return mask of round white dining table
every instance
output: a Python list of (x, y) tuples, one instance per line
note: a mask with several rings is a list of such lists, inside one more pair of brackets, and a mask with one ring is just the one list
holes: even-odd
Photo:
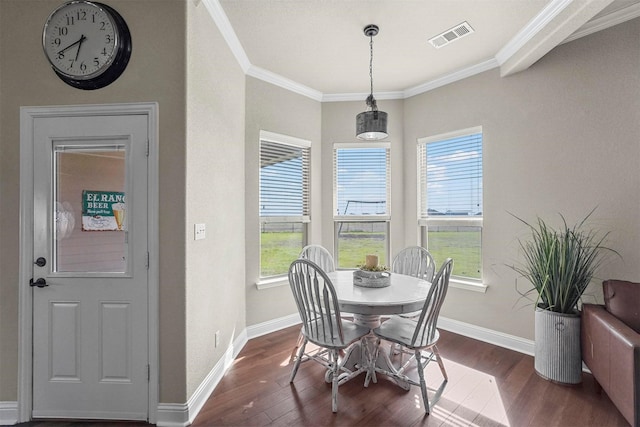
[(353, 278), (353, 270), (339, 270), (327, 274), (335, 287), (340, 309), (344, 312), (353, 314), (355, 322), (372, 329), (380, 325), (380, 316), (415, 312), (421, 310), (430, 288), (431, 284), (424, 280), (410, 276), (394, 273), (390, 273), (390, 286), (379, 288), (371, 288), (354, 285)]
[[(379, 326), (381, 322), (381, 316), (416, 312), (421, 310), (427, 297), (431, 283), (414, 277), (395, 273), (390, 273), (390, 286), (378, 288), (361, 287), (353, 283), (353, 270), (338, 270), (327, 274), (334, 286), (341, 312), (353, 314), (355, 323), (373, 329)], [(371, 333), (348, 349), (340, 365), (352, 373), (366, 372), (365, 387), (369, 385), (370, 380), (377, 382), (376, 371), (386, 373), (397, 372), (385, 351), (379, 351), (380, 341)], [(406, 390), (410, 389), (410, 384), (397, 378), (390, 377), (395, 383)], [(324, 379), (330, 381), (329, 376)]]

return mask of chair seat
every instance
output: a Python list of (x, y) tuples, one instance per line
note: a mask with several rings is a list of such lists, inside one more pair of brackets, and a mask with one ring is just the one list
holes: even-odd
[(437, 343), (439, 336), (438, 330), (436, 329), (432, 339), (428, 340), (426, 335), (423, 340), (412, 344), (412, 339), (416, 330), (417, 320), (406, 318), (398, 316), (394, 316), (381, 324), (380, 327), (374, 329), (373, 332), (378, 337), (391, 342), (399, 344), (407, 348), (412, 349), (429, 347)]
[[(358, 325), (353, 322), (342, 319), (342, 326), (344, 341), (340, 340), (339, 336), (334, 333), (333, 338), (329, 332), (331, 329), (325, 317), (324, 321), (320, 319), (311, 322), (311, 328), (320, 333), (309, 333), (303, 325), (302, 332), (309, 341), (316, 345), (332, 349), (342, 349), (347, 347), (354, 342), (360, 339), (370, 332), (369, 328)], [(326, 334), (322, 333), (327, 330)]]

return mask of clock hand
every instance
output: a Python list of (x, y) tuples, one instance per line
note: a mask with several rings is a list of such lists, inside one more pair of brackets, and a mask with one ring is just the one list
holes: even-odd
[(75, 59), (77, 61), (82, 44), (86, 39), (87, 38), (83, 35), (82, 35), (80, 40), (79, 41), (78, 47)]
[(58, 54), (60, 54), (64, 52), (70, 48), (84, 41), (86, 38), (83, 34), (80, 39), (77, 41), (67, 46), (59, 51)]

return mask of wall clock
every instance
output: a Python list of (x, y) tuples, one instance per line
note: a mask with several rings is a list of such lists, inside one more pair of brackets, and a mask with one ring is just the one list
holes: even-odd
[(56, 74), (66, 83), (79, 89), (90, 90), (102, 88), (114, 82), (123, 72), (128, 64), (132, 48), (131, 37), (127, 24), (120, 14), (112, 8), (102, 3), (83, 0), (75, 0), (64, 3), (52, 12), (44, 25), (42, 42), (45, 54)]

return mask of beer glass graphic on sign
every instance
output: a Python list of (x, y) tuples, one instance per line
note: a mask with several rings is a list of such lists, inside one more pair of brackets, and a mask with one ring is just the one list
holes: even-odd
[(112, 206), (112, 210), (114, 215), (118, 230), (122, 230), (125, 214), (125, 204), (123, 203), (114, 203)]

